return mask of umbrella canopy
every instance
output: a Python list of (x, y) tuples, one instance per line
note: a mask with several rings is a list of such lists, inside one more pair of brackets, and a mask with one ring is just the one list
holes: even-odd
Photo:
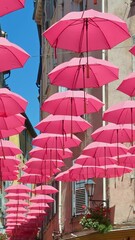
[(30, 202), (35, 203), (49, 203), (54, 202), (54, 200), (51, 196), (47, 195), (37, 195), (37, 196), (30, 198)]
[(17, 207), (15, 206), (20, 207), (25, 207), (29, 205), (28, 203), (22, 200), (11, 200), (6, 203), (5, 204), (6, 207)]
[(128, 154), (122, 155), (119, 157), (119, 165), (122, 166), (133, 168), (135, 168), (135, 154), (130, 154), (129, 152)]
[(14, 144), (10, 141), (6, 140), (2, 140), (1, 138), (0, 143), (0, 156), (14, 156), (18, 154), (21, 154), (22, 152), (20, 148), (19, 148)]
[(135, 154), (135, 145), (131, 146), (129, 149), (129, 153), (134, 154)]
[[(48, 74), (51, 84), (66, 87), (72, 89), (93, 88), (97, 88), (102, 86), (119, 78), (118, 74), (119, 72), (118, 68), (116, 67), (112, 64), (107, 61), (90, 57), (87, 58), (74, 58), (67, 62), (65, 62), (57, 66)], [(86, 70), (89, 71), (89, 75), (87, 74), (86, 76)]]
[(102, 166), (101, 167), (97, 166), (83, 166), (78, 164), (74, 164), (74, 166), (69, 169), (70, 175), (72, 179), (72, 175), (76, 174), (80, 175), (80, 180), (92, 178), (94, 177), (99, 178), (114, 178), (122, 176), (127, 173), (130, 173), (132, 170), (133, 169), (128, 167), (122, 166), (118, 166), (117, 164)]
[(7, 130), (16, 128), (20, 127), (24, 125), (25, 121), (26, 118), (20, 114), (16, 114), (8, 117), (0, 117), (0, 130)]
[(41, 204), (37, 203), (31, 203), (29, 207), (29, 209), (31, 209), (35, 210), (33, 209), (38, 210), (42, 210), (50, 208), (50, 206), (46, 203), (39, 203)]
[(31, 209), (33, 210), (29, 210), (28, 214), (34, 216), (47, 215), (47, 214), (44, 210), (38, 209), (39, 210), (35, 210)]
[(15, 212), (20, 213), (26, 213), (27, 211), (27, 209), (23, 207), (8, 207), (10, 208), (6, 209), (6, 213), (17, 213)]
[(127, 76), (127, 79), (126, 77), (118, 87), (117, 90), (118, 90), (126, 94), (131, 97), (134, 97), (135, 95), (135, 72), (133, 72)]
[(21, 126), (16, 128), (5, 130), (0, 130), (0, 138), (7, 138), (7, 137), (19, 134), (25, 129), (27, 129), (23, 126)]
[(12, 43), (5, 38), (4, 37), (0, 37), (0, 57), (2, 60), (0, 66), (0, 72), (4, 72), (10, 70), (18, 68), (22, 68), (30, 56), (29, 54), (16, 44)]
[(26, 193), (9, 193), (5, 195), (5, 198), (9, 199), (20, 200), (18, 199), (26, 200), (30, 198), (30, 196)]
[(33, 193), (38, 194), (53, 194), (58, 192), (58, 190), (57, 189), (50, 185), (43, 185), (39, 186), (32, 190)]
[(7, 219), (11, 219), (9, 218), (14, 219), (20, 218), (25, 219), (25, 215), (23, 214), (15, 213), (17, 214), (10, 214), (6, 215), (5, 219), (6, 218)]
[(23, 98), (19, 95), (15, 93), (12, 92), (6, 88), (1, 88), (0, 91), (0, 117), (6, 117), (16, 114), (25, 112), (28, 102)]
[[(56, 181), (68, 182), (72, 182), (77, 181), (84, 180), (88, 179), (88, 173), (90, 176), (90, 178), (96, 177), (97, 175), (98, 168), (101, 172), (102, 171), (104, 170), (99, 166), (95, 166), (96, 165), (92, 166), (87, 166), (87, 175), (85, 170), (85, 173), (82, 171), (79, 172), (79, 175), (75, 170), (72, 175), (70, 171), (71, 170), (68, 170), (58, 174), (55, 178)], [(82, 165), (78, 164), (77, 165), (75, 162), (74, 167), (79, 165), (79, 166), (83, 167)]]
[(32, 149), (29, 153), (30, 156), (33, 157), (43, 159), (62, 159), (71, 158), (73, 153), (72, 152), (72, 151), (67, 148), (66, 147), (63, 152), (63, 149), (58, 149), (60, 148), (55, 149), (51, 149), (51, 148), (44, 149), (39, 147), (36, 147)]
[(135, 45), (129, 49), (129, 52), (134, 55), (135, 55)]
[(20, 9), (23, 8), (24, 8), (25, 2), (25, 0), (9, 0), (11, 1), (7, 0), (0, 0), (0, 17), (1, 17), (7, 14)]
[(33, 168), (39, 168), (37, 169), (46, 168), (48, 165), (51, 169), (51, 166), (60, 167), (61, 167), (65, 166), (64, 162), (62, 160), (50, 159), (42, 159), (36, 158), (32, 158), (28, 160), (25, 165), (28, 167)]
[(114, 123), (119, 124), (124, 124), (135, 123), (135, 101), (127, 100), (128, 101), (121, 102), (110, 107), (109, 109), (104, 112), (103, 116), (103, 120)]
[(0, 179), (3, 181), (12, 181), (17, 180), (19, 172), (15, 170), (10, 169), (12, 170), (11, 171), (3, 172), (0, 173)]
[(10, 193), (27, 193), (31, 192), (31, 189), (28, 187), (22, 184), (14, 184), (10, 186), (5, 189), (5, 192)]
[[(95, 50), (109, 49), (115, 46), (121, 42), (129, 38), (130, 36), (126, 23), (118, 17), (108, 13), (102, 13), (91, 9), (85, 11), (75, 12), (71, 12), (66, 15), (59, 21), (46, 30), (43, 34), (49, 42), (51, 46), (55, 48), (59, 48), (69, 50), (76, 52), (86, 52), (90, 51)], [(111, 33), (110, 31), (111, 28)]]
[(86, 92), (84, 96), (84, 91), (75, 91), (67, 90), (69, 91), (55, 93), (45, 100), (41, 107), (41, 110), (56, 115), (65, 115), (80, 116), (86, 113), (91, 113), (99, 111), (103, 105), (103, 104), (100, 100), (93, 96), (87, 93)]
[(18, 181), (25, 184), (26, 183), (36, 184), (41, 183), (45, 183), (50, 180), (51, 177), (48, 175), (47, 176), (39, 174), (28, 174), (26, 173), (22, 175)]
[(87, 130), (88, 128), (92, 127), (90, 123), (89, 123), (79, 116), (70, 116), (54, 115), (50, 115), (38, 123), (35, 127), (37, 129), (42, 132), (51, 133), (56, 133), (63, 134), (72, 133), (83, 132)]
[(75, 163), (78, 164), (79, 164), (83, 166), (104, 166), (108, 165), (117, 164), (117, 160), (115, 158), (109, 157), (95, 157), (95, 158), (90, 156), (82, 155), (81, 155), (76, 159)]
[(110, 123), (104, 126), (99, 128), (92, 133), (91, 136), (94, 141), (106, 142), (110, 143), (127, 142), (133, 142), (131, 141), (135, 140), (135, 128), (132, 124), (132, 128), (131, 129), (131, 124), (116, 124)]
[(12, 167), (10, 168), (19, 167), (17, 166), (21, 163), (20, 159), (18, 159), (14, 157), (7, 156), (4, 158), (5, 157), (0, 157), (0, 167), (3, 168), (7, 167), (9, 168)]
[(77, 137), (73, 134), (72, 133), (72, 138), (70, 134), (66, 134), (66, 136), (64, 136), (61, 134), (42, 133), (40, 134), (36, 137), (33, 139), (32, 143), (35, 147), (36, 146), (43, 148), (48, 148), (46, 147), (51, 148), (49, 147), (54, 148), (62, 148), (62, 149), (66, 147), (66, 148), (75, 147), (79, 146), (79, 145), (82, 141)]
[(88, 146), (83, 149), (82, 154), (94, 157), (102, 157), (106, 156), (111, 157), (123, 154), (126, 154), (128, 150), (128, 148), (122, 144), (120, 143), (115, 143), (113, 144), (101, 142), (93, 142), (88, 145)]
[(37, 168), (24, 167), (23, 170), (25, 173), (36, 174), (41, 174), (42, 176), (45, 175), (53, 176), (54, 175), (57, 173), (59, 173), (61, 170), (55, 167), (51, 166), (49, 166), (49, 167), (37, 169)]

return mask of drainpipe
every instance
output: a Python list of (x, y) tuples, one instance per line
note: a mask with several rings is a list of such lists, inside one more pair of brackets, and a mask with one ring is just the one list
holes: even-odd
[(58, 216), (59, 230), (60, 236), (62, 233), (62, 183), (63, 182), (59, 181), (59, 205)]
[[(103, 200), (107, 201), (105, 200), (107, 199), (106, 192), (106, 178), (103, 178)], [(105, 96), (105, 85), (103, 85), (102, 88), (102, 100), (104, 104), (103, 109), (103, 113), (106, 109), (105, 108), (105, 99), (106, 101)], [(102, 13), (106, 12), (105, 11), (105, 0), (102, 0)], [(102, 59), (105, 60), (105, 50), (102, 50)], [(105, 121), (103, 121), (103, 126), (105, 126)]]

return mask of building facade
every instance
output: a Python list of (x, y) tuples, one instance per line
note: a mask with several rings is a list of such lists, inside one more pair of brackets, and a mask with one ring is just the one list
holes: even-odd
[[(110, 83), (102, 88), (86, 90), (91, 94), (97, 97), (105, 103), (104, 111), (110, 106), (121, 101), (128, 99), (127, 96), (116, 90), (118, 86), (125, 77), (134, 70), (134, 56), (129, 53), (129, 50), (135, 42), (134, 36), (135, 32), (134, 22), (135, 20), (135, 1), (127, 0), (126, 2), (123, 0), (119, 1), (111, 0), (99, 0), (95, 1), (91, 0), (37, 0), (35, 2), (34, 19), (37, 24), (41, 46), (40, 52), (41, 56), (37, 84), (39, 88), (39, 96), (40, 104), (51, 95), (56, 92), (64, 90), (50, 84), (48, 77), (48, 73), (57, 65), (79, 55), (72, 52), (61, 50), (57, 50), (57, 58), (56, 58), (54, 49), (52, 49), (42, 34), (46, 29), (59, 20), (66, 14), (72, 11), (82, 11), (86, 9), (94, 9), (98, 11), (111, 13), (126, 21), (131, 35), (131, 38), (118, 45), (112, 49), (107, 51), (101, 51), (89, 53), (90, 56), (107, 60), (119, 67), (119, 80)], [(88, 197), (85, 188), (85, 182), (77, 183), (63, 183), (54, 183), (59, 190), (59, 196), (55, 196), (56, 200), (55, 206), (53, 205), (50, 213), (45, 220), (45, 224), (41, 235), (41, 239), (59, 239), (60, 237), (69, 239), (82, 234), (82, 228), (79, 223), (81, 214), (83, 211), (81, 207), (84, 204), (88, 205)], [(109, 199), (109, 207), (113, 209), (112, 214), (112, 221), (119, 228), (126, 228), (121, 233), (122, 238), (120, 238), (120, 234), (116, 231), (113, 235), (109, 236), (104, 239), (134, 239), (135, 233), (126, 232), (128, 226), (134, 226), (135, 221), (134, 212), (134, 202), (135, 204), (134, 193), (135, 183), (133, 173), (124, 176), (124, 179), (115, 179), (102, 180), (96, 179), (96, 186), (94, 196), (95, 199)], [(87, 120), (92, 124), (93, 128), (82, 134), (76, 134), (83, 141), (80, 148), (74, 148), (73, 151), (74, 155), (73, 160), (77, 158), (80, 154), (82, 149), (92, 141), (90, 136), (92, 132), (103, 124), (102, 119), (102, 111), (93, 115), (87, 116)], [(73, 163), (73, 162), (66, 160), (66, 169), (70, 167)], [(42, 120), (48, 113), (41, 112), (41, 118)], [(96, 237), (91, 239), (100, 239), (100, 235)]]

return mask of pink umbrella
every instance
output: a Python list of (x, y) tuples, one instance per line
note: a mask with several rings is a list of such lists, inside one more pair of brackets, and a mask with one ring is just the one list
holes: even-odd
[[(111, 48), (130, 37), (130, 35), (126, 23), (118, 17), (108, 13), (102, 13), (92, 9), (84, 11), (76, 12), (71, 12), (66, 15), (59, 21), (46, 30), (43, 34), (47, 39), (52, 47), (64, 49), (69, 50), (76, 52), (86, 52), (94, 50), (110, 49)], [(110, 31), (111, 28), (111, 33)]]
[(31, 192), (31, 189), (28, 187), (22, 184), (14, 184), (10, 186), (5, 189), (5, 192), (10, 193), (27, 193)]
[(120, 143), (113, 143), (113, 144), (101, 142), (93, 142), (91, 143), (83, 149), (82, 154), (94, 157), (111, 157), (123, 154), (126, 154), (128, 150), (126, 146)]
[(112, 122), (118, 124), (124, 124), (135, 123), (135, 101), (127, 100), (128, 101), (121, 102), (112, 106), (107, 110), (105, 111), (103, 116), (103, 120), (110, 122)]
[(73, 164), (75, 165), (71, 168), (69, 170), (71, 178), (74, 174), (83, 175), (84, 175), (84, 178), (80, 178), (80, 180), (92, 178), (94, 177), (99, 178), (114, 178), (122, 176), (127, 173), (130, 173), (132, 170), (132, 168), (122, 166), (118, 166), (117, 164), (103, 166), (98, 168), (94, 166), (84, 166), (77, 164)]
[(45, 183), (51, 179), (51, 178), (48, 174), (47, 176), (39, 174), (28, 174), (26, 173), (22, 175), (18, 181), (24, 183), (38, 184), (39, 183)]
[(122, 155), (119, 157), (119, 165), (122, 166), (133, 168), (135, 168), (135, 154), (130, 154), (129, 152), (128, 154)]
[(0, 164), (1, 168), (4, 167), (14, 167), (19, 165), (21, 161), (19, 161), (21, 160), (16, 158), (16, 157), (9, 156), (4, 157), (6, 158), (2, 157), (0, 157)]
[(19, 127), (7, 130), (0, 130), (0, 139), (3, 138), (7, 138), (7, 137), (19, 134), (25, 129), (27, 128), (23, 126), (21, 126)]
[(25, 112), (27, 104), (29, 103), (23, 98), (19, 95), (15, 93), (12, 92), (6, 88), (1, 88), (0, 91), (0, 116), (3, 117), (7, 117), (18, 113), (22, 113)]
[(84, 155), (80, 155), (76, 160), (75, 163), (78, 164), (82, 165), (83, 166), (103, 166), (117, 164), (117, 160), (115, 158), (109, 157), (93, 157)]
[(37, 196), (30, 198), (30, 202), (35, 203), (49, 203), (54, 202), (54, 200), (51, 196), (47, 195), (37, 195)]
[(132, 72), (132, 73), (128, 75), (128, 77), (124, 79), (117, 89), (118, 90), (126, 94), (131, 97), (134, 97), (135, 95), (135, 72)]
[(56, 133), (63, 134), (72, 133), (83, 132), (87, 130), (88, 128), (92, 127), (90, 123), (89, 123), (79, 116), (72, 116), (72, 122), (71, 120), (71, 116), (62, 116), (58, 115), (54, 116), (55, 115), (50, 115), (38, 123), (35, 127), (37, 129), (42, 132), (51, 133)]
[[(118, 73), (119, 69), (112, 64), (107, 61), (90, 57), (87, 58), (74, 58), (67, 62), (65, 62), (57, 66), (48, 74), (51, 84), (59, 86), (63, 86), (72, 89), (93, 88), (97, 88), (115, 80), (119, 78)], [(86, 76), (86, 71), (89, 71), (89, 75), (87, 74)], [(82, 94), (82, 98), (83, 96), (85, 94)], [(88, 59), (88, 64), (87, 62)]]
[(5, 195), (5, 198), (9, 199), (20, 200), (21, 199), (22, 200), (26, 200), (30, 198), (30, 196), (26, 193), (9, 193)]
[(135, 55), (135, 45), (129, 49), (129, 52), (134, 55)]
[(10, 141), (6, 140), (2, 140), (1, 138), (0, 143), (0, 156), (14, 156), (18, 154), (21, 154), (22, 153), (21, 149), (20, 149), (14, 144)]
[(40, 169), (42, 168), (46, 168), (47, 165), (51, 166), (49, 167), (53, 166), (60, 167), (58, 168), (65, 166), (64, 162), (62, 160), (50, 159), (42, 159), (36, 158), (32, 158), (28, 160), (25, 165), (31, 168), (36, 168)]
[(106, 142), (110, 143), (127, 142), (132, 142), (132, 140), (135, 140), (135, 128), (133, 125), (131, 129), (131, 124), (116, 124), (110, 123), (104, 126), (99, 128), (91, 134), (92, 139), (95, 141)]
[(54, 148), (62, 148), (62, 149), (66, 147), (67, 148), (73, 147), (77, 147), (81, 142), (81, 140), (73, 134), (72, 135), (72, 139), (70, 134), (66, 134), (66, 136), (64, 136), (61, 134), (44, 133), (39, 134), (37, 137), (35, 137), (32, 142), (32, 143), (35, 147), (36, 146), (44, 148), (48, 148), (46, 147), (51, 148), (49, 147)]
[(52, 186), (50, 185), (41, 185), (43, 186), (38, 186), (34, 189), (32, 191), (33, 193), (38, 194), (53, 194), (58, 192), (58, 190)]
[(25, 207), (29, 205), (28, 203), (22, 200), (12, 200), (8, 201), (5, 205), (7, 207), (17, 207), (15, 206), (21, 207)]
[(134, 154), (135, 154), (135, 145), (131, 146), (129, 149), (129, 153)]
[(50, 206), (46, 203), (39, 203), (41, 204), (37, 203), (32, 203), (31, 205), (30, 203), (29, 209), (31, 209), (35, 210), (33, 209), (38, 210), (39, 209), (40, 210), (44, 210), (50, 208)]
[(57, 168), (52, 166), (47, 166), (49, 167), (39, 169), (35, 168), (25, 167), (23, 169), (24, 172), (30, 174), (41, 174), (43, 177), (43, 175), (47, 175), (52, 176), (60, 172), (61, 172), (61, 170)]
[(27, 213), (32, 216), (36, 216), (47, 215), (47, 213), (43, 210), (42, 210), (38, 209), (40, 210), (31, 210)]
[(9, 0), (11, 1), (7, 0), (0, 0), (0, 17), (1, 17), (7, 14), (20, 9), (23, 8), (24, 8), (25, 2), (25, 0)]
[(21, 218), (16, 219), (12, 218), (14, 219), (6, 219), (6, 222), (9, 223), (22, 223), (26, 222), (26, 220)]
[(71, 158), (73, 153), (72, 152), (72, 151), (67, 148), (64, 149), (64, 151), (63, 153), (63, 149), (53, 149), (49, 148), (45, 149), (37, 147), (33, 148), (29, 153), (30, 157), (33, 157), (43, 159), (62, 159)]
[(17, 223), (13, 222), (15, 223), (7, 223), (6, 226), (21, 226), (21, 223)]
[(2, 181), (12, 181), (17, 180), (19, 172), (17, 171), (11, 171), (13, 170), (5, 172), (0, 173), (0, 177)]
[(85, 113), (91, 113), (99, 111), (103, 105), (103, 104), (100, 100), (93, 96), (87, 93), (85, 93), (85, 95), (83, 91), (75, 91), (67, 90), (69, 91), (55, 93), (45, 100), (41, 107), (41, 110), (56, 115), (65, 115), (80, 116), (84, 114)]
[(103, 168), (99, 166), (85, 166), (85, 173), (84, 171), (84, 167), (82, 165), (78, 164), (74, 164), (74, 168), (78, 167), (76, 166), (81, 166), (79, 167), (83, 170), (78, 173), (77, 171), (73, 171), (73, 175), (70, 170), (70, 169), (61, 173), (58, 174), (55, 178), (56, 181), (68, 182), (72, 182), (76, 181), (85, 180), (89, 178), (99, 177), (98, 176), (98, 171), (103, 172), (104, 172)]
[(17, 213), (15, 212), (20, 213), (26, 213), (27, 211), (27, 209), (23, 207), (11, 207), (7, 209), (6, 208), (6, 213)]
[(0, 72), (4, 72), (10, 70), (18, 68), (22, 68), (30, 56), (29, 54), (20, 47), (17, 45), (9, 41), (5, 38), (4, 37), (0, 37), (0, 57), (2, 60), (0, 66)]
[(14, 218), (15, 219), (19, 218), (22, 219), (20, 218), (25, 219), (25, 215), (24, 214), (20, 214), (16, 213), (18, 214), (10, 214), (6, 215), (6, 217), (4, 218), (9, 219), (11, 218), (12, 220)]
[(23, 224), (27, 221), (25, 219), (19, 218), (16, 219), (12, 218), (13, 219), (9, 218), (11, 219), (6, 219), (6, 223), (23, 223)]
[(25, 124), (25, 120), (26, 118), (20, 114), (16, 114), (8, 117), (0, 117), (0, 131), (3, 130), (7, 130), (17, 128), (23, 126)]

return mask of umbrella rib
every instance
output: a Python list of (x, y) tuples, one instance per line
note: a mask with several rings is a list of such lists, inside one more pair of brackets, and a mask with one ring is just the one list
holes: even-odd
[[(23, 65), (13, 52), (9, 49), (11, 48), (7, 48), (4, 46), (2, 46), (2, 48), (7, 50), (15, 57), (17, 61), (21, 66), (22, 68), (23, 66)], [(8, 69), (7, 68), (7, 70), (8, 70)]]
[[(77, 20), (79, 19), (75, 20), (73, 19), (74, 22), (72, 22), (65, 27), (58, 35), (56, 39), (55, 38), (51, 46), (54, 48), (57, 48), (57, 45), (58, 39), (63, 32), (68, 28), (73, 25), (76, 25), (74, 24), (79, 21)], [(65, 20), (65, 22), (66, 22), (66, 21)], [(78, 24), (79, 24), (80, 23), (78, 23)], [(66, 48), (65, 47), (65, 49), (66, 49)]]
[[(100, 30), (102, 33), (106, 42), (110, 49), (111, 48), (113, 47), (111, 46), (110, 46), (109, 42), (107, 40), (105, 35), (101, 29), (95, 21), (91, 18), (89, 18), (89, 23), (91, 19), (91, 21), (95, 24), (93, 25), (96, 25), (99, 30), (100, 28)], [(127, 32), (121, 27), (113, 21), (109, 20), (111, 19), (107, 20), (106, 18), (106, 22), (110, 22), (114, 25), (118, 27), (118, 28), (122, 30), (127, 34)], [(101, 17), (100, 19), (102, 19)], [(103, 19), (104, 21), (104, 18)]]

